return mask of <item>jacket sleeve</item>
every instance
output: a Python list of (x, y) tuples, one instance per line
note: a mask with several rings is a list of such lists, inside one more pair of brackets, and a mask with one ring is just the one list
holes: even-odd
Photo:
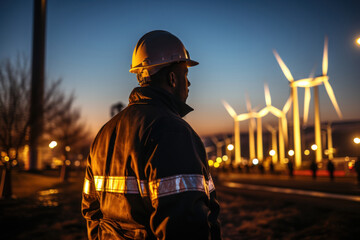
[(99, 222), (102, 217), (102, 213), (100, 209), (100, 204), (96, 192), (94, 183), (94, 179), (90, 163), (91, 161), (90, 155), (87, 160), (87, 166), (85, 175), (83, 191), (82, 196), (82, 204), (81, 208), (82, 210), (82, 214), (85, 219), (87, 223), (87, 229), (88, 239), (92, 240), (94, 239), (98, 239)]
[(219, 209), (219, 205), (216, 199), (215, 191), (209, 191), (209, 187), (211, 179), (206, 163), (206, 157), (204, 148), (198, 136), (190, 130), (186, 128), (172, 128), (164, 133), (158, 138), (152, 139), (153, 143), (152, 148), (151, 155), (147, 164), (146, 173), (148, 177), (151, 202), (154, 210), (151, 215), (150, 226), (157, 239), (221, 239), (220, 226), (218, 221)]

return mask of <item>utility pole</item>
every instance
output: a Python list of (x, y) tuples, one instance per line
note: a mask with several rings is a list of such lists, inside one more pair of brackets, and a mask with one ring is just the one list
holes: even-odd
[(45, 49), (45, 36), (46, 14), (46, 0), (34, 0), (33, 32), (32, 66), (31, 92), (30, 121), (30, 136), (29, 140), (30, 150), (30, 159), (29, 170), (39, 170), (39, 144), (42, 134), (43, 126), (44, 82)]

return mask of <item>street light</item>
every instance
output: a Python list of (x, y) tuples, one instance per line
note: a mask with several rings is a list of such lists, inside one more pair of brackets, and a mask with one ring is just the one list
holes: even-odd
[(51, 143), (50, 141), (49, 148), (51, 148), (52, 149), (56, 147), (57, 146), (57, 142), (56, 141), (52, 141)]
[(288, 153), (289, 156), (294, 156), (294, 150), (289, 150)]
[(228, 150), (231, 151), (234, 149), (234, 145), (233, 144), (229, 144), (227, 147)]
[(314, 143), (311, 147), (312, 150), (316, 151), (318, 148), (319, 147), (315, 144)]
[(359, 150), (360, 138), (359, 137), (355, 137), (353, 140), (356, 145), (357, 145), (356, 149), (356, 153), (358, 157), (359, 155)]
[(360, 38), (359, 36), (356, 40), (356, 44), (360, 46)]
[(269, 151), (269, 155), (273, 157), (276, 153), (275, 150), (273, 150), (273, 149)]
[(210, 167), (214, 165), (214, 161), (212, 160), (208, 160), (208, 164)]

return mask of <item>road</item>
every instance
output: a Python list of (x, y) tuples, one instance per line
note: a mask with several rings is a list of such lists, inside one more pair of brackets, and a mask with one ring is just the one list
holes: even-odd
[[(322, 239), (326, 238), (333, 239), (358, 239), (360, 231), (357, 225), (360, 221), (360, 214), (359, 189), (354, 178), (339, 178), (332, 182), (326, 177), (318, 178), (314, 181), (311, 177), (299, 176), (292, 178), (281, 175), (275, 176), (269, 175), (227, 173), (221, 173), (216, 176), (216, 187), (221, 207), (221, 218), (224, 239)], [(318, 193), (312, 195), (308, 193)]]

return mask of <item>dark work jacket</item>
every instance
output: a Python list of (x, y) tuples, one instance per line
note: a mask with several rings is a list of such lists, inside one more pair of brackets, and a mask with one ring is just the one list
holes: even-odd
[(219, 209), (214, 186), (209, 171), (206, 154), (202, 141), (189, 124), (181, 118), (193, 109), (176, 99), (173, 95), (159, 88), (149, 87), (134, 88), (129, 98), (129, 105), (101, 128), (92, 145), (88, 158), (84, 185), (82, 205), (82, 213), (87, 222), (88, 239), (221, 239), (220, 226), (218, 221)]

